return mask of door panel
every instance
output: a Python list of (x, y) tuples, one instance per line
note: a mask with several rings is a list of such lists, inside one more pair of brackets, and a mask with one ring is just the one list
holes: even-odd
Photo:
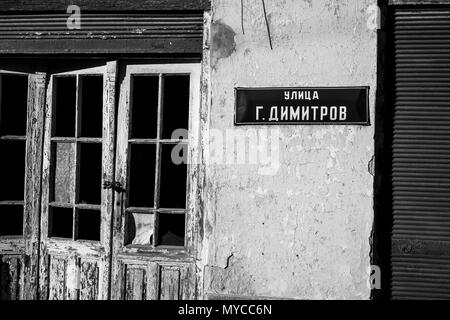
[(119, 289), (116, 293), (114, 299), (125, 300), (190, 300), (195, 299), (195, 265), (191, 263), (170, 263), (166, 262), (158, 263), (147, 259), (143, 261), (121, 259), (117, 265), (119, 269), (120, 276), (116, 279), (120, 281), (115, 284)]
[(110, 62), (105, 65), (92, 68), (61, 73), (51, 75), (47, 94), (47, 98), (44, 151), (40, 260), (40, 299), (107, 299), (109, 294), (112, 200), (112, 190), (103, 187), (105, 182), (112, 181), (114, 157), (114, 131), (116, 62)]
[[(200, 79), (200, 69), (198, 64), (151, 65), (130, 65), (123, 66), (118, 113), (118, 124), (116, 158), (116, 180), (123, 189), (116, 197), (113, 223), (112, 292), (112, 299), (193, 299), (195, 295), (196, 280), (195, 267), (195, 239), (193, 235), (195, 227), (195, 190), (196, 182), (191, 164), (196, 163), (195, 158), (199, 154), (195, 144), (199, 134), (198, 128)], [(174, 161), (173, 155), (178, 152), (185, 157), (184, 161)], [(181, 134), (171, 135), (177, 129), (184, 129)]]
[[(23, 76), (25, 88), (25, 132), (14, 132), (14, 126), (7, 126), (19, 115), (6, 112), (6, 106), (15, 104), (13, 100), (3, 99), (0, 121), (0, 146), (2, 150), (2, 165), (11, 176), (20, 162), (24, 165), (18, 169), (19, 179), (6, 178), (10, 183), (9, 189), (0, 191), (0, 216), (3, 220), (0, 226), (0, 299), (87, 300), (115, 298), (128, 300), (151, 299), (194, 299), (196, 295), (197, 272), (195, 263), (198, 219), (199, 215), (196, 195), (198, 191), (198, 168), (187, 164), (195, 164), (200, 153), (198, 145), (200, 139), (199, 114), (200, 71), (199, 64), (158, 65), (124, 64), (119, 79), (117, 61), (83, 69), (76, 69), (45, 73), (23, 73), (0, 71), (2, 81), (11, 76)], [(121, 83), (119, 109), (118, 134), (115, 136), (116, 86)], [(174, 149), (183, 157), (174, 162), (172, 158)], [(180, 128), (186, 130), (172, 137), (173, 131)]]
[(39, 211), (41, 160), (43, 121), (43, 110), (45, 98), (46, 73), (27, 73), (8, 70), (0, 70), (0, 161), (2, 184), (0, 195), (0, 299), (35, 299), (37, 295), (38, 271)]
[(14, 255), (11, 254), (7, 255), (0, 255), (0, 300), (17, 300), (21, 299), (23, 291), (23, 261), (21, 255)]

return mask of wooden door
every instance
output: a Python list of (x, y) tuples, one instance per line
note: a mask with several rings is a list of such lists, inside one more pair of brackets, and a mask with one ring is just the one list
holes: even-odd
[(4, 70), (0, 70), (0, 166), (1, 170), (0, 199), (0, 300), (35, 299), (37, 295), (39, 226), (39, 208), (43, 112), (45, 92), (46, 73), (19, 71), (27, 68), (23, 65), (16, 68)]
[(105, 299), (109, 297), (111, 226), (113, 189), (105, 188), (114, 177), (114, 143), (115, 87), (117, 62), (110, 62), (97, 67), (50, 74), (45, 115), (45, 129), (43, 163), (41, 233), (40, 256), (40, 282), (39, 295), (40, 299), (78, 299), (82, 300)]
[[(122, 77), (119, 102), (116, 156), (116, 176), (115, 181), (122, 190), (116, 196), (113, 224), (113, 241), (112, 298), (130, 300), (161, 299), (194, 299), (196, 295), (196, 273), (195, 256), (197, 233), (196, 180), (198, 176), (196, 161), (198, 154), (199, 122), (200, 64), (162, 64), (158, 65), (128, 64), (121, 68)], [(190, 161), (173, 161), (172, 155), (180, 154)]]

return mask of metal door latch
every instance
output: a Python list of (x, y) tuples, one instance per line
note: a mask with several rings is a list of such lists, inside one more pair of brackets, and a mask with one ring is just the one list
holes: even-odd
[(123, 188), (121, 183), (120, 182), (116, 182), (106, 181), (103, 184), (103, 189), (112, 189), (117, 192), (120, 193), (124, 193), (126, 190)]

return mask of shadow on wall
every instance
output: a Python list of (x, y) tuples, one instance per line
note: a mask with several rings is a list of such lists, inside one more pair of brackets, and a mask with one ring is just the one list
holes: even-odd
[(388, 8), (386, 0), (377, 0), (381, 15), (380, 20), (381, 25), (378, 31), (377, 50), (377, 82), (375, 128), (375, 168), (374, 191), (374, 221), (372, 233), (372, 241), (371, 264), (379, 266), (381, 271), (381, 289), (373, 289), (371, 295), (371, 299), (376, 300), (390, 300), (390, 287), (391, 269), (390, 265), (391, 249), (392, 211), (392, 196), (391, 173), (392, 152), (391, 150), (392, 134), (393, 108), (389, 103), (392, 92), (389, 91), (393, 86), (391, 82), (393, 77), (388, 71), (393, 70), (389, 35), (388, 31), (391, 30), (390, 21), (388, 18)]
[(236, 34), (232, 28), (218, 20), (212, 23), (211, 26), (212, 49), (211, 52), (211, 65), (214, 70), (217, 63), (220, 59), (226, 58), (232, 55), (236, 50), (235, 36)]

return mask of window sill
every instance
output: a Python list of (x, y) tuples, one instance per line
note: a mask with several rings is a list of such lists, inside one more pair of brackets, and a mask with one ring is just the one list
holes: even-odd
[(129, 245), (124, 247), (120, 255), (124, 258), (128, 258), (131, 256), (146, 258), (151, 258), (157, 261), (176, 261), (191, 262), (195, 260), (188, 254), (186, 247), (172, 246), (164, 246), (152, 247), (145, 245)]

